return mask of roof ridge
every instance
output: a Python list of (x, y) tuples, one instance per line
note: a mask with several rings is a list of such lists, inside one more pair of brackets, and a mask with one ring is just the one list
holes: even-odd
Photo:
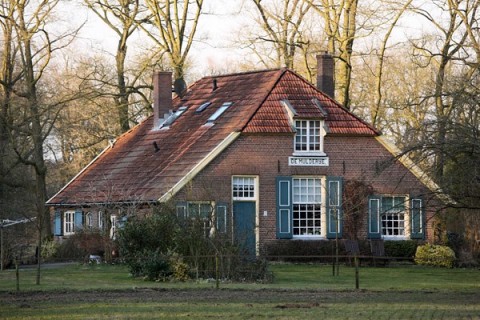
[(239, 131), (243, 131), (254, 117), (257, 113), (260, 108), (267, 99), (268, 97), (276, 86), (285, 73), (290, 69), (286, 68), (281, 68), (279, 69), (274, 69), (270, 71), (276, 70), (279, 73), (275, 80), (267, 91), (267, 92), (256, 107), (255, 110), (249, 118), (245, 123)]
[(258, 73), (272, 72), (277, 71), (284, 70), (287, 68), (272, 68), (270, 69), (263, 69), (255, 70), (240, 72), (234, 72), (226, 74), (216, 75), (205, 76), (194, 82), (195, 83), (203, 79), (218, 78), (228, 77), (235, 76), (239, 76)]
[(320, 90), (314, 85), (302, 76), (293, 70), (288, 69), (286, 70), (290, 72), (299, 78), (311, 87), (333, 103), (338, 107), (339, 107), (357, 120), (359, 121), (380, 136), (382, 133), (372, 125), (353, 113), (353, 112), (346, 108), (340, 103), (335, 99), (330, 97)]

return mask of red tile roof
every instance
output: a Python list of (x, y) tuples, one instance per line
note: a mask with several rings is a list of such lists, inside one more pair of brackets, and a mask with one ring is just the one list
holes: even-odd
[[(149, 118), (128, 132), (120, 136), (112, 147), (108, 148), (68, 184), (46, 203), (53, 205), (85, 205), (97, 203), (134, 202), (150, 202), (157, 201), (221, 144), (232, 132), (255, 133), (293, 133), (285, 109), (280, 102), (286, 98), (295, 109), (299, 118), (325, 118), (322, 112), (311, 100), (317, 98), (326, 114), (326, 122), (329, 129), (328, 134), (357, 135), (377, 136), (378, 132), (343, 108), (337, 103), (318, 91), (305, 80), (293, 72), (285, 69), (234, 74), (203, 78), (189, 87), (187, 92), (182, 98), (176, 97), (173, 101), (174, 111), (183, 105), (189, 108), (167, 129), (153, 130), (153, 116)], [(213, 126), (205, 125), (208, 118), (225, 102), (233, 102), (232, 106), (216, 120)], [(209, 100), (212, 104), (200, 113), (194, 112), (198, 107)], [(217, 80), (217, 89), (213, 91), (213, 79)], [(154, 142), (158, 147), (157, 151)]]

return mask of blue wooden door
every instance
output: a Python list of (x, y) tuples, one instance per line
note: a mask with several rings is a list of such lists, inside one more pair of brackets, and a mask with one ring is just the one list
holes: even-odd
[(233, 205), (234, 227), (235, 242), (240, 246), (243, 251), (245, 255), (255, 256), (256, 252), (255, 229), (256, 211), (256, 207), (255, 202), (234, 202)]

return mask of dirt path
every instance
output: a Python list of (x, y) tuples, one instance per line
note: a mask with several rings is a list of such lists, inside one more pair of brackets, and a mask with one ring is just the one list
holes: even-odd
[(205, 302), (212, 301), (256, 303), (280, 302), (289, 303), (303, 303), (307, 304), (314, 303), (342, 301), (357, 301), (379, 299), (385, 302), (392, 301), (415, 301), (419, 300), (448, 301), (457, 300), (463, 303), (478, 303), (480, 299), (480, 293), (460, 293), (456, 296), (445, 292), (390, 292), (358, 291), (329, 291), (307, 290), (276, 290), (266, 289), (256, 290), (222, 289), (217, 290), (213, 289), (206, 290), (202, 289), (137, 289), (136, 290), (90, 291), (21, 292), (17, 293), (0, 292), (0, 305), (4, 303), (24, 304), (47, 303), (63, 303), (96, 302), (100, 301), (107, 302), (116, 302), (127, 301), (131, 303), (140, 302), (175, 302), (192, 301)]

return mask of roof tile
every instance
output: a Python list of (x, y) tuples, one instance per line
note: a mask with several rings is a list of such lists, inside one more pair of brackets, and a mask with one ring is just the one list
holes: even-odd
[[(114, 145), (110, 147), (53, 197), (47, 203), (54, 205), (87, 205), (95, 203), (136, 202), (156, 201), (165, 194), (225, 139), (233, 132), (254, 133), (293, 133), (286, 111), (280, 100), (287, 99), (296, 110), (299, 117), (316, 118), (324, 118), (323, 112), (312, 102), (312, 98), (318, 99), (327, 114), (326, 122), (329, 127), (329, 134), (364, 135), (378, 135), (374, 129), (344, 109), (337, 103), (318, 91), (305, 80), (288, 69), (279, 69), (235, 74), (203, 78), (190, 86), (183, 98), (177, 97), (173, 100), (173, 110), (185, 105), (189, 108), (167, 129), (153, 130), (153, 117), (148, 118), (140, 124), (118, 138)], [(225, 102), (234, 102), (215, 122), (213, 126), (204, 125), (208, 118)], [(199, 114), (194, 111), (207, 100), (213, 103)], [(217, 80), (217, 89), (213, 91), (213, 79)]]

